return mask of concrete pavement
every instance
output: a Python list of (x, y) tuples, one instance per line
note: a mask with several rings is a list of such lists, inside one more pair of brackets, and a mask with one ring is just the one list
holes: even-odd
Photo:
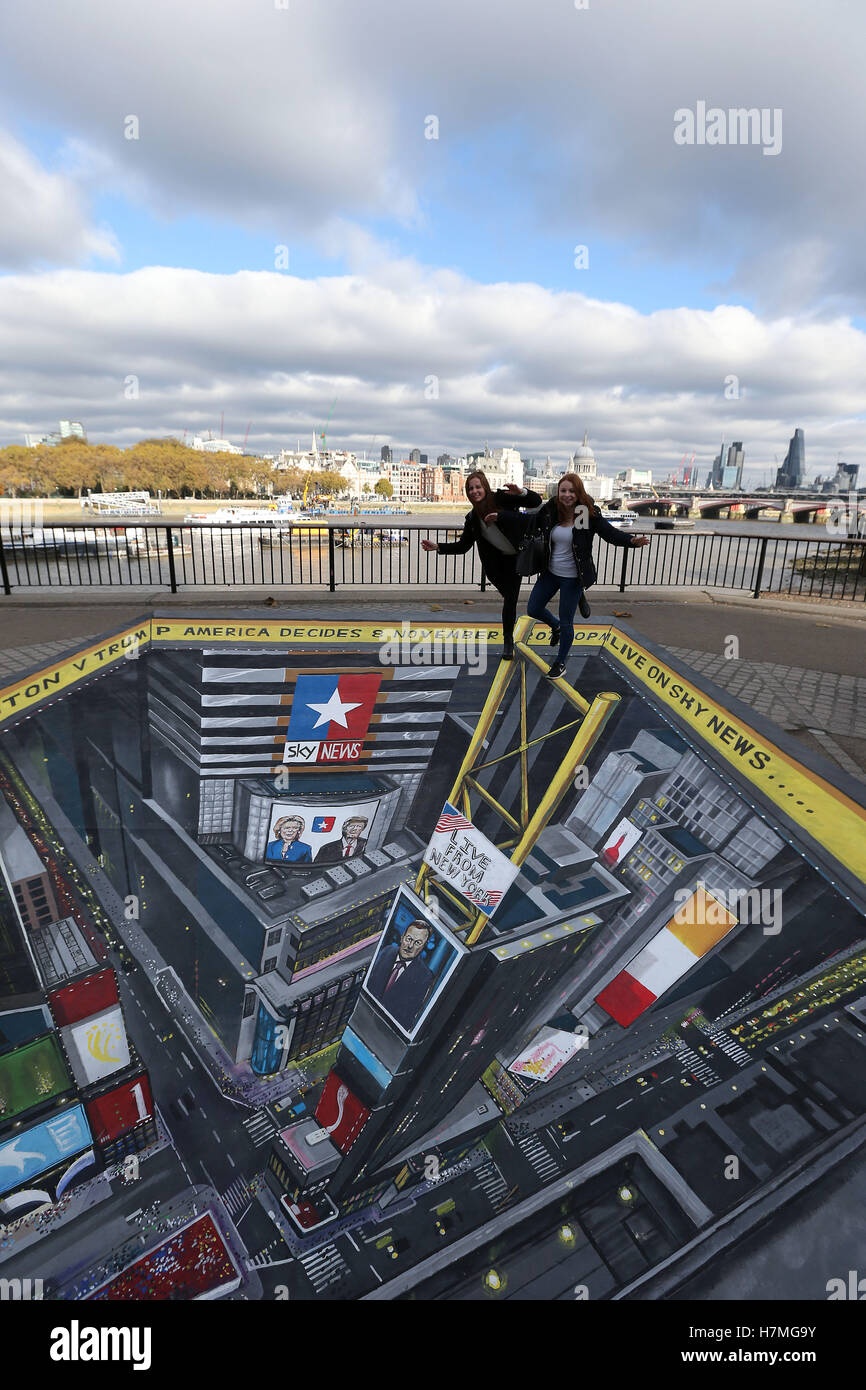
[[(726, 591), (633, 589), (624, 594), (600, 587), (592, 592), (593, 620), (622, 617), (637, 632), (662, 645), (731, 694), (852, 775), (866, 779), (866, 605), (751, 598)], [(155, 611), (177, 609), (211, 612), (251, 609), (293, 619), (316, 617), (329, 612), (355, 618), (400, 620), (409, 611), (417, 621), (490, 621), (499, 615), (497, 594), (421, 588), (396, 591), (383, 600), (381, 589), (282, 594), (270, 608), (264, 590), (203, 590), (173, 595), (155, 590), (18, 594), (0, 600), (0, 684), (58, 654)]]

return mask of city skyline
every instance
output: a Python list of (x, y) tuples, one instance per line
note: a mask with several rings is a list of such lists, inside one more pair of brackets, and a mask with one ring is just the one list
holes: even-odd
[[(863, 193), (855, 179), (841, 197), (826, 149), (857, 168), (862, 145), (859, 84), (844, 80), (865, 21), (837, 3), (832, 22), (794, 23), (787, 6), (768, 0), (758, 31), (743, 0), (710, 17), (674, 4), (663, 23), (630, 0), (611, 12), (565, 8), (537, 29), (517, 4), (437, 7), (435, 14), (382, 1), (371, 21), (341, 2), (313, 14), (291, 7), (242, 17), (234, 0), (219, 0), (204, 25), (192, 7), (152, 10), (143, 33), (102, 2), (77, 17), (49, 3), (49, 36), (25, 13), (9, 22), (7, 79), (0, 114), (0, 160), (7, 196), (0, 224), (0, 321), (11, 366), (0, 402), (0, 441), (14, 443), (64, 417), (84, 420), (93, 441), (126, 445), (155, 434), (215, 433), (224, 412), (230, 438), (267, 453), (315, 428), (350, 450), (375, 455), (384, 441), (427, 439), (431, 457), (477, 438), (513, 444), (525, 455), (564, 457), (588, 428), (602, 473), (636, 465), (666, 476), (685, 452), (705, 473), (724, 438), (746, 441), (746, 484), (777, 467), (795, 424), (809, 436), (809, 472), (832, 473), (838, 456), (859, 463), (866, 434), (860, 390), (866, 364), (866, 324), (857, 255)], [(676, 115), (714, 105), (775, 114), (773, 150), (745, 142), (681, 144)], [(413, 82), (375, 80), (384, 39)], [(824, 56), (836, 75), (832, 107), (817, 76)], [(652, 87), (631, 77), (651, 57)], [(112, 77), (95, 91), (89, 75), (95, 66)], [(738, 35), (753, 35), (746, 62)]]

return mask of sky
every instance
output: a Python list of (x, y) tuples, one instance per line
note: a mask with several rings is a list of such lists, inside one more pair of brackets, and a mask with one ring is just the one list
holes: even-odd
[[(401, 456), (415, 446), (431, 456), (506, 445), (563, 463), (587, 432), (602, 472), (646, 466), (662, 479), (693, 454), (703, 476), (723, 439), (744, 441), (747, 482), (769, 481), (797, 425), (805, 430), (807, 475), (833, 472), (837, 458), (866, 465), (865, 87), (861, 75), (866, 9), (858, 0), (729, 0), (436, 0), (155, 0), (131, 9), (112, 0), (46, 0), (6, 12), (0, 67), (0, 446), (80, 419), (92, 441), (125, 446), (154, 435), (218, 434), (268, 453), (327, 429), (328, 444), (377, 456), (386, 442)], [(728, 113), (741, 107), (765, 114), (749, 140)]]

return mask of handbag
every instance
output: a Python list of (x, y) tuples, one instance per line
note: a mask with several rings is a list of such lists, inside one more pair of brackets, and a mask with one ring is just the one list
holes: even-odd
[(531, 517), (516, 557), (515, 565), (516, 573), (522, 577), (528, 577), (542, 572), (545, 566), (546, 556), (546, 546), (545, 539), (539, 524), (539, 512), (535, 512)]

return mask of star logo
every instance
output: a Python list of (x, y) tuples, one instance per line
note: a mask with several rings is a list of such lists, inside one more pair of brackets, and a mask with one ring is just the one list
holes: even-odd
[(345, 713), (360, 707), (361, 702), (345, 702), (341, 700), (339, 690), (335, 689), (327, 703), (306, 702), (308, 707), (318, 714), (318, 719), (312, 728), (316, 729), (322, 725), (327, 725), (331, 722), (338, 724), (345, 729), (349, 729)]

